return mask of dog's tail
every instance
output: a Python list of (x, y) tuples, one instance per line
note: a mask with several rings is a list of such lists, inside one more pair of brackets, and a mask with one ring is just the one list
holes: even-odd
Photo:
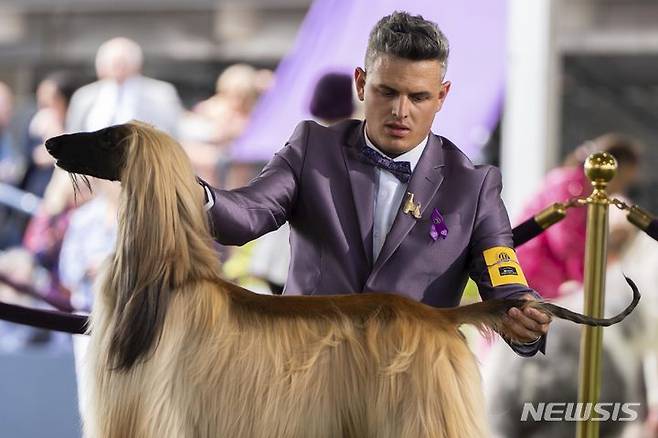
[(610, 326), (621, 321), (634, 310), (640, 299), (641, 295), (635, 283), (629, 278), (624, 277), (634, 293), (632, 301), (620, 314), (610, 318), (596, 318), (587, 316), (550, 303), (539, 301), (531, 301), (519, 299), (495, 299), (446, 310), (446, 316), (454, 325), (469, 324), (474, 325), (482, 332), (486, 334), (492, 331), (499, 331), (502, 326), (502, 319), (510, 308), (514, 307), (523, 308), (530, 306), (550, 316), (568, 320), (580, 324), (584, 324), (592, 326)]

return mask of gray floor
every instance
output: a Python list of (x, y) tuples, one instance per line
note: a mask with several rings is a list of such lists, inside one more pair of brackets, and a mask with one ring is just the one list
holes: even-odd
[(72, 351), (51, 351), (40, 349), (10, 353), (0, 353), (0, 438), (39, 438), (43, 437), (64, 438), (80, 438), (80, 423), (77, 407), (76, 383)]

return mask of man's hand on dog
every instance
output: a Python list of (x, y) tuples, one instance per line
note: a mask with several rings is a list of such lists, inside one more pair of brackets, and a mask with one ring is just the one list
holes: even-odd
[[(506, 337), (517, 343), (531, 343), (536, 341), (542, 336), (547, 334), (551, 320), (549, 316), (535, 309), (528, 307), (524, 310), (515, 307), (510, 309), (505, 317), (503, 317), (503, 331)], [(520, 298), (528, 300), (535, 300), (535, 297), (530, 294), (526, 294)]]

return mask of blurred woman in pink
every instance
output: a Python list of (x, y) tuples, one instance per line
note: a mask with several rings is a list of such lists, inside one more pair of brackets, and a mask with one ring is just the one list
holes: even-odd
[[(545, 298), (554, 298), (562, 295), (559, 288), (567, 281), (583, 282), (587, 208), (573, 208), (568, 211), (566, 218), (549, 228), (537, 237), (519, 247), (516, 251), (530, 287), (538, 291)], [(526, 205), (519, 219), (523, 221), (555, 202), (564, 202), (571, 198), (588, 196), (592, 190), (591, 184), (584, 174), (583, 165), (587, 156), (594, 152), (605, 151), (614, 156), (618, 164), (617, 174), (608, 186), (608, 194), (622, 194), (636, 180), (640, 159), (638, 142), (623, 135), (609, 133), (587, 142), (580, 146), (566, 158), (562, 166), (554, 169), (548, 173), (540, 189)]]

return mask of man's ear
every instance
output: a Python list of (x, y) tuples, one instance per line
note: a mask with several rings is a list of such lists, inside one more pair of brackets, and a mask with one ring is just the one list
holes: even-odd
[(357, 96), (360, 101), (364, 101), (364, 96), (366, 77), (366, 72), (361, 68), (357, 66), (354, 73), (355, 85), (356, 83)]
[(439, 91), (438, 96), (437, 112), (441, 110), (443, 104), (450, 90), (451, 86), (451, 82), (450, 81), (446, 81), (442, 83)]

